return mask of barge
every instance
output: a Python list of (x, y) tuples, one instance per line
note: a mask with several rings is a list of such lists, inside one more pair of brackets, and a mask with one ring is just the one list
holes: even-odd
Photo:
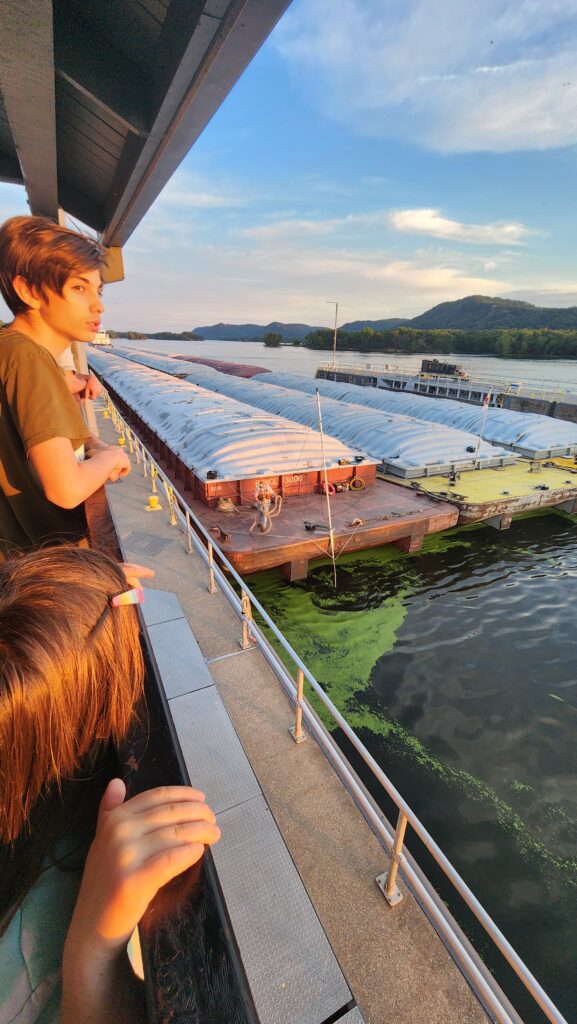
[(129, 424), (153, 452), (236, 570), (246, 574), (279, 566), (289, 581), (305, 577), (311, 560), (391, 543), (408, 552), (419, 550), (426, 535), (455, 526), (459, 514), (453, 505), (376, 480), (377, 460), (329, 435), (260, 410), (115, 355), (90, 353), (90, 361)]
[[(458, 525), (469, 525), (482, 522), (498, 529), (508, 529), (513, 518), (533, 512), (561, 511), (573, 514), (577, 513), (577, 476), (572, 476), (571, 472), (553, 463), (543, 463), (520, 459), (510, 466), (494, 469), (482, 469), (475, 472), (433, 476), (410, 482), (398, 481), (427, 496), (450, 502), (456, 506), (459, 514)], [(393, 480), (386, 474), (378, 474), (383, 480)]]
[[(431, 425), (419, 420), (416, 434), (409, 434), (404, 417), (391, 416), (347, 402), (323, 398), (323, 418), (333, 435), (348, 443), (357, 442), (367, 453), (380, 458), (379, 478), (390, 483), (410, 482), (412, 489), (435, 500), (450, 502), (458, 508), (458, 523), (463, 526), (481, 522), (499, 529), (508, 529), (513, 518), (537, 511), (577, 512), (577, 468), (575, 459), (560, 458), (550, 461), (529, 460), (507, 451), (500, 451), (472, 435), (465, 435), (465, 443), (461, 443), (461, 460), (443, 464), (438, 433), (430, 432)], [(268, 383), (273, 374), (247, 381), (200, 366), (187, 379), (266, 410), (307, 424), (314, 412), (315, 400), (312, 395)], [(172, 364), (180, 377), (187, 364), (156, 353), (131, 353), (131, 359), (141, 364), (171, 372)]]
[(491, 408), (479, 409), (454, 400), (440, 401), (420, 395), (400, 394), (361, 386), (311, 378), (291, 373), (272, 372), (266, 375), (266, 381), (310, 393), (318, 389), (322, 395), (384, 411), (415, 417), (423, 421), (469, 431), (491, 444), (500, 446), (532, 460), (577, 455), (577, 424), (533, 413)]
[[(423, 422), (414, 418), (323, 398), (323, 422), (328, 433), (374, 457), (385, 470), (395, 476), (413, 478), (447, 472), (512, 463), (517, 456), (505, 450), (500, 450), (465, 431)], [(284, 387), (269, 382), (273, 375), (269, 374), (246, 380), (199, 365), (187, 374), (186, 380), (260, 409), (308, 426), (315, 421), (317, 414), (316, 398), (311, 394), (303, 394), (290, 387)], [(180, 377), (188, 368), (186, 363), (157, 353), (130, 352), (115, 349), (133, 362)]]
[[(320, 363), (316, 373), (316, 378), (409, 394), (415, 394), (445, 399), (453, 399), (476, 406), (486, 403), (492, 408), (526, 409), (556, 418), (574, 420), (577, 415), (577, 394), (574, 387), (569, 389), (563, 382), (551, 381), (544, 385), (535, 386), (525, 382), (511, 382), (489, 375), (471, 376), (457, 364), (443, 363), (435, 359), (423, 359), (420, 373), (411, 373), (389, 364), (378, 366), (370, 364), (344, 364)], [(556, 406), (567, 407), (560, 413)]]

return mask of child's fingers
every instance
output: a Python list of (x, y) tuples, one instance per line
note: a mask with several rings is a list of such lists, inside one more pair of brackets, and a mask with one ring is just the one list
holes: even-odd
[(138, 860), (143, 869), (149, 861), (180, 847), (184, 845), (211, 845), (219, 840), (221, 836), (220, 828), (215, 824), (203, 821), (199, 822), (187, 822), (162, 828), (139, 838), (138, 847)]
[(155, 571), (149, 567), (136, 563), (131, 563), (121, 562), (120, 565), (129, 583), (132, 578), (143, 578), (141, 579), (152, 578), (155, 576)]
[(144, 791), (126, 802), (126, 809), (139, 814), (164, 804), (169, 805), (174, 805), (185, 802), (204, 802), (205, 794), (201, 791), (185, 786), (166, 786)]
[(110, 781), (106, 789), (100, 802), (98, 814), (98, 822), (100, 823), (106, 812), (112, 811), (123, 803), (126, 795), (126, 787), (123, 781), (119, 778), (115, 778)]
[(141, 876), (143, 885), (155, 892), (172, 879), (200, 860), (204, 853), (204, 843), (189, 843), (184, 845), (177, 846), (158, 854), (150, 859), (143, 865)]
[(138, 819), (139, 827), (139, 833), (144, 836), (168, 826), (176, 827), (190, 822), (206, 822), (212, 824), (216, 824), (216, 817), (210, 807), (204, 801), (185, 801), (177, 803), (161, 804), (139, 815)]

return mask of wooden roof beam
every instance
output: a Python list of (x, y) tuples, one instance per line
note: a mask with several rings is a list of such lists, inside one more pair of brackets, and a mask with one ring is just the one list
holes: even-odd
[(147, 137), (149, 130), (149, 90), (148, 80), (136, 66), (120, 51), (79, 17), (76, 9), (65, 0), (59, 0), (54, 9), (55, 73), (88, 98), (110, 118), (118, 122), (135, 135)]
[(32, 213), (58, 219), (58, 202), (52, 12), (52, 0), (3, 0), (0, 4), (0, 50), (1, 84), (5, 110), (18, 157), (21, 173), (17, 180), (24, 181)]
[(106, 245), (123, 245), (136, 227), (288, 6), (291, 0), (208, 0), (201, 4), (187, 0), (172, 0), (158, 47), (159, 59), (153, 78), (153, 118), (148, 139), (138, 141), (127, 139), (127, 159), (121, 160), (106, 211), (107, 226), (103, 240)]
[(7, 183), (23, 185), (23, 181), (22, 172), (18, 161), (10, 157), (0, 154), (0, 180)]

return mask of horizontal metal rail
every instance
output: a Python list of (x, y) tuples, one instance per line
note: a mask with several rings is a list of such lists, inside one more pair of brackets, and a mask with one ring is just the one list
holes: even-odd
[[(545, 1015), (552, 1024), (567, 1024), (566, 1020), (430, 834), (353, 730), (221, 550), (218, 548), (218, 563), (214, 559), (214, 540), (159, 465), (115, 407), (109, 396), (104, 395), (118, 431), (142, 464), (145, 475), (150, 474), (154, 493), (156, 479), (162, 482), (167, 498), (172, 525), (178, 521), (186, 534), (188, 552), (193, 547), (207, 565), (210, 575), (209, 591), (214, 592), (215, 579), (242, 622), (243, 632), (241, 646), (249, 646), (252, 639), (260, 649), (286, 691), (301, 710), (304, 722), (343, 779), (364, 815), (393, 857), (410, 887), (420, 901), (484, 1004), (499, 1024), (519, 1024), (519, 1018), (498, 986), (477, 963), (405, 854), (395, 849), (390, 831), (374, 808), (337, 745), (329, 736), (305, 699), (301, 699), (294, 681), (287, 668), (252, 617), (252, 608), (257, 612), (369, 769), (419, 838)], [(223, 566), (238, 585), (242, 596), (238, 595), (223, 571)], [(207, 547), (201, 542), (199, 535), (204, 538)]]

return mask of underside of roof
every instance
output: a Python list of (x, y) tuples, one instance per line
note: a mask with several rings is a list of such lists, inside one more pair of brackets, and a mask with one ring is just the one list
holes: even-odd
[(0, 180), (25, 184), (31, 212), (57, 219), (59, 207), (98, 232), (106, 245), (122, 247), (281, 16), (291, 0), (2, 0), (0, 7)]

